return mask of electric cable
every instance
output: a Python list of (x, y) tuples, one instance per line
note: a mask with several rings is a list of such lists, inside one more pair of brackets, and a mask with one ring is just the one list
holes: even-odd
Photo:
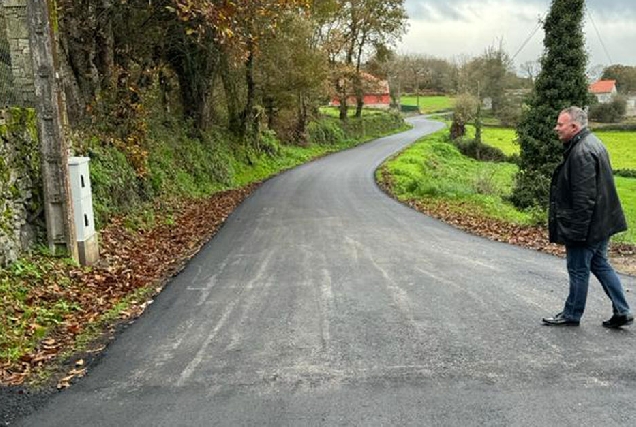
[(539, 29), (542, 25), (549, 12), (549, 9), (542, 17), (539, 15), (536, 26), (534, 28), (531, 33), (522, 44), (516, 52), (512, 57), (512, 61), (515, 61), (514, 60), (517, 56), (525, 47), (534, 36)]
[(514, 60), (519, 53), (524, 49), (527, 44), (537, 32), (541, 25), (541, 21), (539, 20), (537, 24), (529, 36), (522, 44), (516, 52), (512, 57), (513, 62)]
[(606, 55), (609, 62), (609, 65), (613, 64), (613, 62), (605, 45), (598, 29), (592, 16), (590, 9), (586, 6), (586, 10), (591, 23), (596, 33), (600, 43)]

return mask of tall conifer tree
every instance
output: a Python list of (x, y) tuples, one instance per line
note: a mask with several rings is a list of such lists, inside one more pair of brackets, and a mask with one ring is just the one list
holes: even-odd
[(520, 167), (513, 196), (514, 203), (520, 207), (540, 206), (547, 207), (551, 175), (556, 165), (561, 161), (562, 145), (558, 140), (554, 129), (558, 113), (563, 109), (572, 105), (585, 107), (588, 99), (587, 90), (588, 86), (585, 73), (587, 60), (584, 43), (583, 22), (585, 0), (553, 0), (550, 9), (543, 26), (545, 31), (544, 52), (541, 61), (541, 71), (536, 80), (535, 87), (528, 103), (528, 108), (524, 113), (517, 128), (517, 132), (521, 150)]

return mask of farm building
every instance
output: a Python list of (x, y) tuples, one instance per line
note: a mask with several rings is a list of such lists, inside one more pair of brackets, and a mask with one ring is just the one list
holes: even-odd
[(617, 93), (616, 84), (616, 80), (599, 80), (589, 85), (588, 91), (596, 96), (596, 97), (600, 103), (607, 103), (611, 101)]
[[(388, 81), (376, 77), (367, 73), (361, 73), (363, 84), (364, 93), (363, 100), (365, 107), (378, 108), (389, 108), (390, 104), (390, 94)], [(352, 106), (356, 106), (356, 98), (353, 92), (353, 85), (349, 83), (347, 86), (350, 90), (347, 97), (347, 105)], [(337, 96), (333, 96), (330, 103), (331, 106), (340, 106), (340, 101)]]

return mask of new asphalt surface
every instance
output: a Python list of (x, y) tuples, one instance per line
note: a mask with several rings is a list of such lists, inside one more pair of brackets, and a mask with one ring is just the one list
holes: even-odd
[[(611, 315), (611, 306), (595, 279), (591, 281), (587, 312), (580, 327), (546, 327), (540, 320), (561, 310), (568, 283), (563, 259), (469, 235), (421, 214), (387, 197), (374, 184), (373, 171), (384, 159), (421, 136), (441, 128), (441, 124), (417, 116), (412, 130), (320, 159), (268, 180), (232, 214), (218, 234), (162, 293), (139, 320), (118, 337), (84, 379), (53, 398), (47, 406), (16, 424), (29, 426), (631, 426), (636, 425), (636, 329), (605, 330), (600, 323)], [(632, 291), (636, 279), (622, 276), (624, 287)], [(635, 295), (628, 292), (628, 301), (636, 307)]]

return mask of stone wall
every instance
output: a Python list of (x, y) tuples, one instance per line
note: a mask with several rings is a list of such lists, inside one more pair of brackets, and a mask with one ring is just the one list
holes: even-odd
[(0, 111), (0, 266), (5, 266), (19, 257), (20, 253), (33, 246), (37, 239), (37, 231), (42, 229), (42, 201), (40, 175), (40, 160), (37, 137), (35, 113), (33, 109), (12, 108)]
[(35, 113), (32, 108), (25, 108), (34, 106), (34, 87), (33, 68), (29, 40), (26, 0), (3, 0), (0, 4), (0, 91), (0, 171), (0, 266), (4, 266), (16, 260), (22, 252), (33, 246), (37, 239), (37, 232), (42, 229), (42, 199), (39, 145), (37, 135)]
[(10, 56), (11, 70), (11, 99), (5, 99), (1, 107), (14, 106), (30, 107), (34, 106), (34, 99), (35, 93), (32, 61), (29, 42), (29, 34), (27, 13), (26, 0), (3, 0), (0, 12), (3, 16), (5, 30), (5, 34), (1, 35), (5, 39), (8, 44)]

